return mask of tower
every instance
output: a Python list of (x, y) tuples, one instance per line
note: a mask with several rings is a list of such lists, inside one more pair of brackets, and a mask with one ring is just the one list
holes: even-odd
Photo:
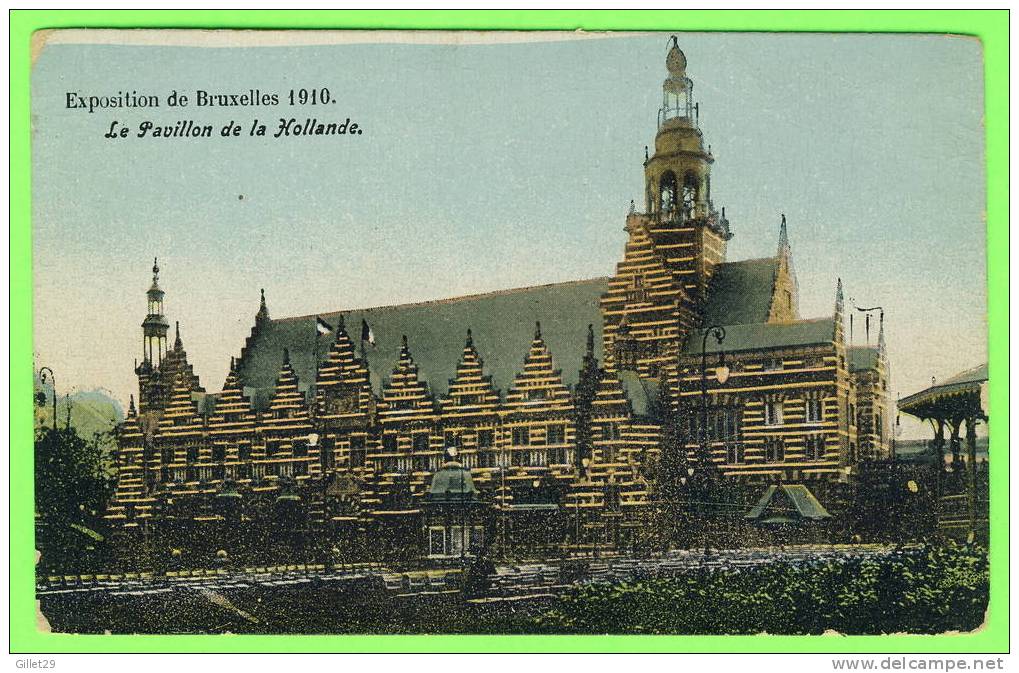
[(653, 155), (644, 154), (645, 212), (639, 213), (632, 204), (624, 226), (628, 237), (622, 261), (601, 300), (604, 329), (604, 368), (611, 373), (633, 371), (642, 379), (674, 380), (677, 356), (690, 331), (701, 324), (710, 281), (716, 267), (725, 260), (727, 242), (731, 237), (726, 218), (715, 210), (710, 194), (710, 174), (714, 158), (705, 143), (698, 123), (699, 107), (693, 97), (693, 83), (686, 73), (687, 61), (674, 36), (665, 60), (667, 75), (663, 84), (663, 100), (658, 115)]
[(143, 360), (154, 368), (158, 368), (166, 354), (167, 346), (167, 334), (169, 325), (164, 315), (163, 302), (165, 293), (160, 288), (158, 282), (159, 266), (156, 258), (153, 267), (153, 282), (147, 293), (147, 314), (142, 323), (143, 333)]
[(725, 260), (727, 242), (731, 237), (724, 213), (716, 213), (711, 196), (711, 168), (715, 160), (699, 127), (699, 103), (694, 101), (692, 80), (686, 75), (687, 60), (674, 35), (666, 60), (667, 76), (663, 83), (663, 101), (658, 113), (654, 152), (644, 163), (646, 211), (652, 222), (652, 236), (683, 254), (668, 255), (673, 271), (683, 276), (683, 285), (695, 304), (705, 301), (709, 281), (715, 266)]
[(165, 294), (159, 286), (158, 279), (159, 270), (158, 259), (154, 259), (152, 284), (147, 292), (147, 313), (142, 323), (143, 337), (142, 363), (134, 368), (139, 382), (139, 412), (144, 414), (158, 406), (162, 398), (163, 384), (160, 368), (167, 353), (167, 335), (169, 324), (164, 314), (163, 300)]

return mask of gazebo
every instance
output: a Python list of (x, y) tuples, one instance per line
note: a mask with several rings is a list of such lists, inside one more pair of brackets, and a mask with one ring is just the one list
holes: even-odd
[[(953, 501), (965, 498), (966, 506), (965, 520), (953, 521), (956, 517), (949, 517), (943, 527), (950, 528), (966, 527), (970, 540), (975, 537), (979, 523), (986, 525), (986, 514), (978, 516), (977, 462), (976, 458), (977, 440), (976, 428), (979, 423), (987, 421), (987, 395), (988, 367), (986, 363), (957, 374), (941, 382), (932, 379), (932, 386), (899, 400), (898, 410), (930, 423), (934, 432), (933, 447), (936, 457), (938, 497), (941, 505), (950, 507)], [(945, 431), (948, 430), (952, 475), (966, 474), (965, 485), (956, 482), (946, 489), (945, 470)], [(964, 462), (960, 436), (965, 425), (966, 458)], [(952, 490), (965, 490), (964, 494), (953, 493)]]

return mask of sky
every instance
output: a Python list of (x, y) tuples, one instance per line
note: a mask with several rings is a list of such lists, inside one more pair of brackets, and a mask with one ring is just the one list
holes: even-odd
[[(631, 198), (642, 203), (644, 145), (653, 145), (668, 36), (655, 34), (488, 44), (455, 43), (213, 47), (50, 43), (40, 52), (33, 71), (33, 216), (35, 366), (51, 366), (63, 389), (106, 389), (122, 402), (137, 389), (133, 361), (141, 356), (141, 328), (153, 257), (158, 256), (169, 321), (180, 321), (185, 348), (206, 389), (218, 392), (252, 325), (262, 287), (273, 318), (417, 301), (612, 274), (625, 246), (624, 220)], [(712, 197), (731, 222), (730, 260), (775, 254), (781, 214), (786, 214), (804, 317), (831, 315), (837, 276), (845, 285), (848, 306), (883, 306), (894, 394), (908, 394), (986, 360), (985, 199), (982, 54), (979, 40), (958, 36), (680, 33), (702, 128), (714, 155)], [(165, 98), (167, 92), (284, 92), (299, 87), (327, 87), (337, 103), (315, 107), (80, 110), (66, 108), (67, 92), (101, 96), (128, 89)], [(186, 118), (220, 127), (233, 119), (246, 129), (254, 117), (275, 125), (282, 115), (358, 122), (363, 135), (318, 138), (104, 139), (112, 120), (133, 127), (146, 119), (165, 125)], [(906, 421), (904, 437), (928, 432)], [(856, 322), (855, 343), (864, 343), (862, 321)]]

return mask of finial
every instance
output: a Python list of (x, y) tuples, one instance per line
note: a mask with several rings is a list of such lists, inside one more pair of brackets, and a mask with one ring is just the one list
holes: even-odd
[(589, 357), (593, 357), (594, 351), (594, 335), (593, 324), (588, 324), (587, 345), (587, 354)]
[(339, 316), (337, 330), (337, 334), (341, 330), (345, 330), (345, 318), (342, 312)]
[(285, 365), (289, 365), (290, 363), (290, 358), (289, 349), (286, 347), (284, 347), (283, 352), (283, 364)]
[(472, 332), (471, 328), (467, 328), (466, 337), (465, 348), (473, 348), (473, 341)]
[(645, 150), (645, 162), (646, 164), (649, 160), (649, 148), (646, 144), (644, 148)]
[(401, 348), (404, 354), (405, 354), (409, 351), (407, 335), (406, 337), (405, 333), (402, 337), (401, 344)]
[(678, 48), (678, 39), (676, 35), (672, 35), (670, 39), (673, 47)]
[(536, 321), (535, 326), (535, 334), (534, 338), (536, 339), (540, 339), (542, 338), (540, 321)]
[(131, 393), (129, 400), (129, 406), (128, 415), (131, 416), (135, 415), (136, 412), (134, 396)]
[(229, 371), (232, 375), (236, 373), (236, 361), (235, 357), (231, 356), (230, 361), (230, 366)]
[(836, 295), (836, 310), (839, 314), (842, 312), (844, 305), (844, 300), (843, 285), (840, 276), (837, 280)]
[(635, 200), (631, 199), (629, 207), (629, 214), (632, 215), (635, 213)]
[(266, 301), (264, 287), (260, 291), (260, 306), (256, 316), (257, 321), (267, 320), (269, 317)]
[(152, 270), (154, 275), (158, 275), (159, 271), (158, 262), (158, 258), (154, 256), (154, 261)]

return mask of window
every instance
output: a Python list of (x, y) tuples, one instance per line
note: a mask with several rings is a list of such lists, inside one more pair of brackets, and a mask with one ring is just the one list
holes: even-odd
[(364, 466), (366, 458), (365, 443), (365, 437), (350, 437), (350, 463), (351, 467), (360, 467)]
[(532, 389), (526, 393), (526, 399), (531, 400), (542, 400), (547, 398), (547, 391), (542, 388), (537, 389)]
[(429, 436), (426, 432), (413, 435), (412, 443), (414, 452), (423, 452), (429, 450)]
[(512, 429), (512, 444), (516, 446), (522, 446), (530, 444), (529, 428), (525, 426), (521, 427), (516, 427)]
[(824, 459), (825, 447), (824, 437), (821, 435), (810, 435), (805, 438), (805, 443), (804, 456), (806, 460), (815, 461)]
[(876, 434), (879, 442), (883, 440), (883, 420), (881, 412), (877, 412), (875, 416), (875, 423), (874, 434)]
[(621, 432), (618, 424), (614, 423), (609, 423), (603, 427), (603, 438), (608, 441), (613, 441), (621, 439)]
[(238, 446), (238, 458), (241, 460), (246, 460), (250, 459), (251, 445), (245, 441)]
[(299, 440), (294, 442), (293, 449), (292, 449), (294, 457), (304, 457), (308, 455), (308, 446), (306, 440)]
[(727, 462), (730, 464), (739, 464), (745, 462), (744, 447), (741, 443), (732, 443), (727, 446)]
[(494, 444), (494, 430), (479, 430), (477, 434), (477, 443), (479, 448), (491, 448)]
[(565, 425), (550, 425), (547, 429), (547, 444), (563, 444), (565, 441)]
[(198, 461), (199, 447), (195, 444), (189, 444), (187, 447), (187, 463), (193, 463)]
[(807, 399), (805, 402), (805, 422), (810, 423), (815, 423), (823, 421), (823, 405), (821, 399)]
[(418, 472), (423, 472), (428, 471), (429, 465), (428, 456), (423, 456), (419, 455), (413, 457), (413, 471)]
[(397, 437), (394, 435), (385, 435), (383, 438), (383, 450), (390, 453), (397, 451)]
[(216, 462), (221, 462), (225, 460), (226, 448), (224, 444), (218, 443), (214, 443), (212, 447), (212, 460)]
[(780, 438), (766, 438), (764, 448), (765, 456), (765, 462), (771, 463), (785, 461), (784, 441)]
[(764, 406), (764, 421), (766, 425), (779, 425), (783, 424), (783, 406), (781, 401), (765, 401)]
[(676, 197), (677, 187), (675, 175), (670, 171), (666, 171), (662, 176), (659, 183), (660, 187), (659, 194), (660, 212), (663, 214), (671, 213), (676, 207)]
[(569, 457), (567, 449), (561, 445), (557, 447), (552, 447), (548, 449), (548, 461), (550, 465), (569, 465)]
[(792, 309), (792, 294), (790, 291), (786, 290), (785, 292), (785, 296), (787, 309)]
[(690, 216), (693, 212), (697, 201), (698, 183), (698, 177), (692, 173), (687, 173), (684, 179), (682, 198), (683, 213)]
[(434, 526), (429, 528), (429, 555), (445, 555), (445, 529), (440, 526)]
[(463, 435), (458, 432), (448, 430), (444, 436), (443, 434), (443, 440), (446, 444), (447, 448), (451, 446), (459, 448), (463, 445)]

